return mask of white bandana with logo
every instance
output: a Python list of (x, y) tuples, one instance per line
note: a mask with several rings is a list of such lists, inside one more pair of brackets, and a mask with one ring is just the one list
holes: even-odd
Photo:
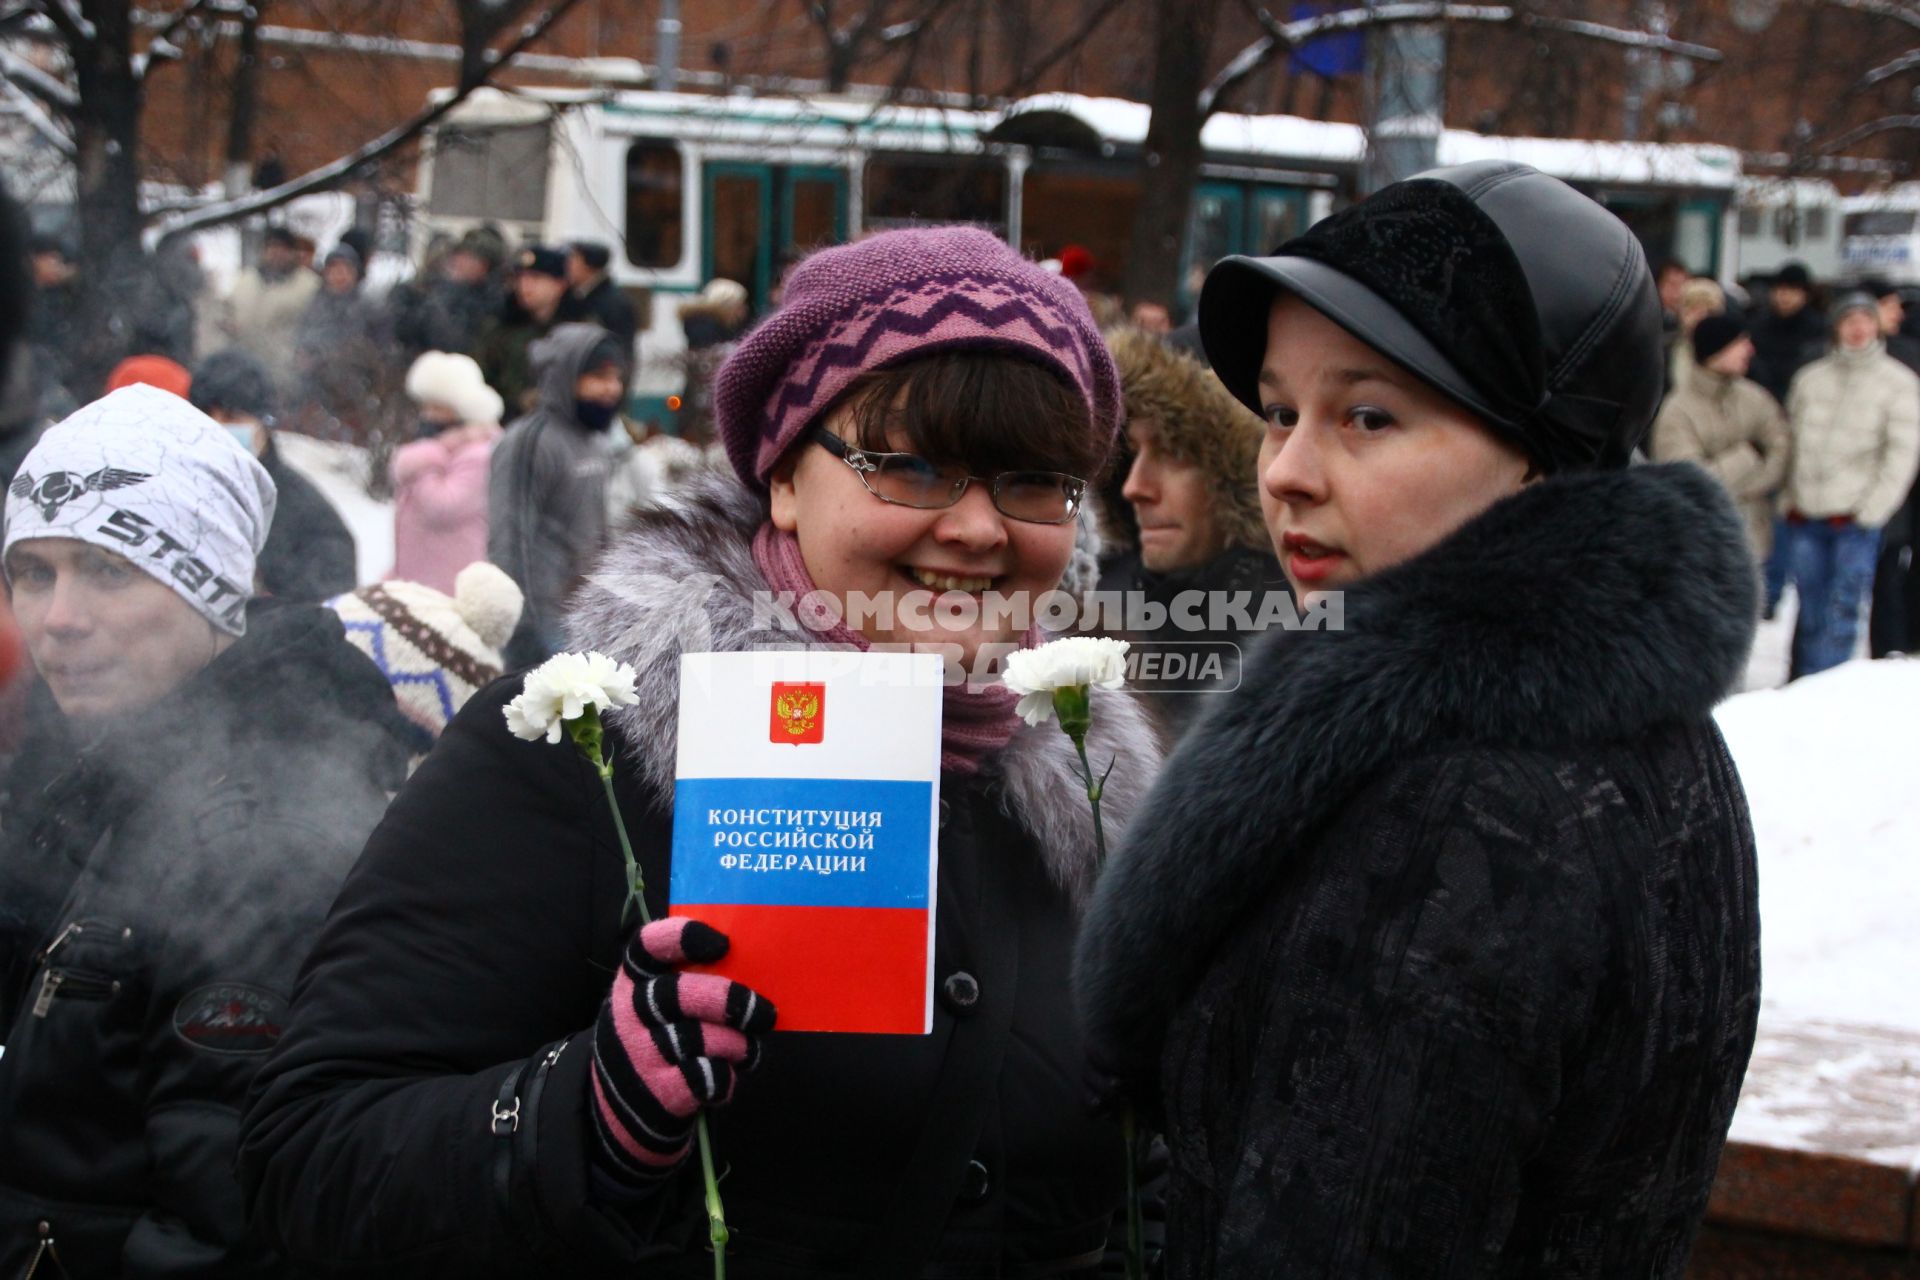
[(252, 594), (256, 561), (266, 539), (277, 501), (275, 486), (260, 462), (222, 427), (185, 400), (151, 386), (136, 383), (89, 404), (47, 431), (24, 460), (7, 493), (4, 549), (35, 538), (73, 538), (116, 553), (177, 592), (215, 626), (236, 636), (245, 633), (244, 606)]

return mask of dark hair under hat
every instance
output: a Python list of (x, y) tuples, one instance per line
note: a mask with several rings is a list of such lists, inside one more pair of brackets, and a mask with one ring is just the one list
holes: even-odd
[(282, 225), (275, 225), (266, 229), (263, 239), (263, 243), (278, 245), (285, 247), (298, 247), (301, 238), (289, 227)]
[(564, 280), (567, 274), (565, 253), (558, 249), (546, 246), (531, 246), (521, 250), (515, 261), (515, 269), (521, 272), (533, 272)]
[(216, 409), (244, 415), (265, 421), (276, 413), (276, 401), (271, 381), (264, 366), (255, 358), (237, 350), (230, 349), (205, 357), (192, 372), (188, 400), (196, 408), (211, 415)]
[(1703, 365), (1719, 353), (1747, 334), (1748, 330), (1744, 322), (1732, 315), (1717, 314), (1703, 317), (1695, 327), (1691, 339), (1693, 352), (1696, 363)]
[(1288, 291), (1464, 407), (1520, 446), (1544, 471), (1625, 465), (1657, 410), (1662, 380), (1661, 314), (1655, 283), (1639, 243), (1622, 222), (1573, 188), (1528, 166), (1498, 160), (1434, 170), (1395, 184), (1319, 223), (1266, 258), (1230, 257), (1213, 267), (1201, 294), (1197, 316), (1208, 358), (1228, 389), (1257, 413), (1262, 410), (1258, 377), (1265, 356), (1268, 314), (1278, 294)]
[(596, 272), (605, 270), (611, 259), (609, 247), (603, 243), (586, 240), (576, 240), (569, 245), (573, 252), (578, 254), (587, 268)]
[(1811, 274), (1807, 266), (1799, 261), (1788, 261), (1768, 281), (1769, 285), (1775, 287), (1783, 286), (1811, 290), (1813, 284)]

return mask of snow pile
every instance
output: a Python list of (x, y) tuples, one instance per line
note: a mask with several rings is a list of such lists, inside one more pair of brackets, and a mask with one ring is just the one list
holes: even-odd
[(1723, 703), (1716, 715), (1747, 792), (1758, 845), (1764, 996), (1762, 1033), (1806, 1017), (1920, 1032), (1920, 787), (1915, 780), (1920, 758), (1920, 660), (1856, 661), (1782, 688), (1745, 693)]

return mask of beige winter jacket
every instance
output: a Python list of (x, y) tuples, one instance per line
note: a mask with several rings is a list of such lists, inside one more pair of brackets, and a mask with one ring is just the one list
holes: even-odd
[(1882, 342), (1857, 351), (1839, 350), (1805, 367), (1792, 381), (1787, 404), (1794, 444), (1783, 498), (1786, 508), (1814, 518), (1844, 515), (1867, 527), (1883, 527), (1901, 506), (1920, 468), (1920, 378), (1886, 354)]
[(292, 375), (295, 336), (301, 319), (320, 290), (320, 279), (314, 271), (298, 266), (283, 278), (268, 279), (255, 268), (246, 269), (237, 280), (223, 310), (222, 326), (232, 345), (260, 360), (278, 384), (285, 384)]
[(1656, 462), (1687, 460), (1699, 463), (1728, 490), (1740, 512), (1756, 557), (1763, 558), (1770, 552), (1773, 497), (1787, 474), (1791, 441), (1786, 418), (1772, 396), (1752, 380), (1717, 373), (1691, 362), (1662, 406), (1653, 428), (1650, 451)]

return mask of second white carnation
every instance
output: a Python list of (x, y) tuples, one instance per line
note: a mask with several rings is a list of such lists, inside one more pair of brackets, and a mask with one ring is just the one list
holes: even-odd
[(567, 652), (556, 655), (526, 675), (522, 691), (504, 708), (509, 730), (521, 739), (559, 743), (567, 723), (582, 716), (589, 707), (604, 711), (637, 703), (634, 668), (596, 651), (584, 654)]
[(1128, 643), (1107, 637), (1067, 637), (1008, 656), (1001, 678), (1006, 687), (1021, 696), (1015, 710), (1030, 725), (1040, 724), (1054, 715), (1052, 696), (1057, 689), (1079, 687), (1120, 688), (1125, 681)]

